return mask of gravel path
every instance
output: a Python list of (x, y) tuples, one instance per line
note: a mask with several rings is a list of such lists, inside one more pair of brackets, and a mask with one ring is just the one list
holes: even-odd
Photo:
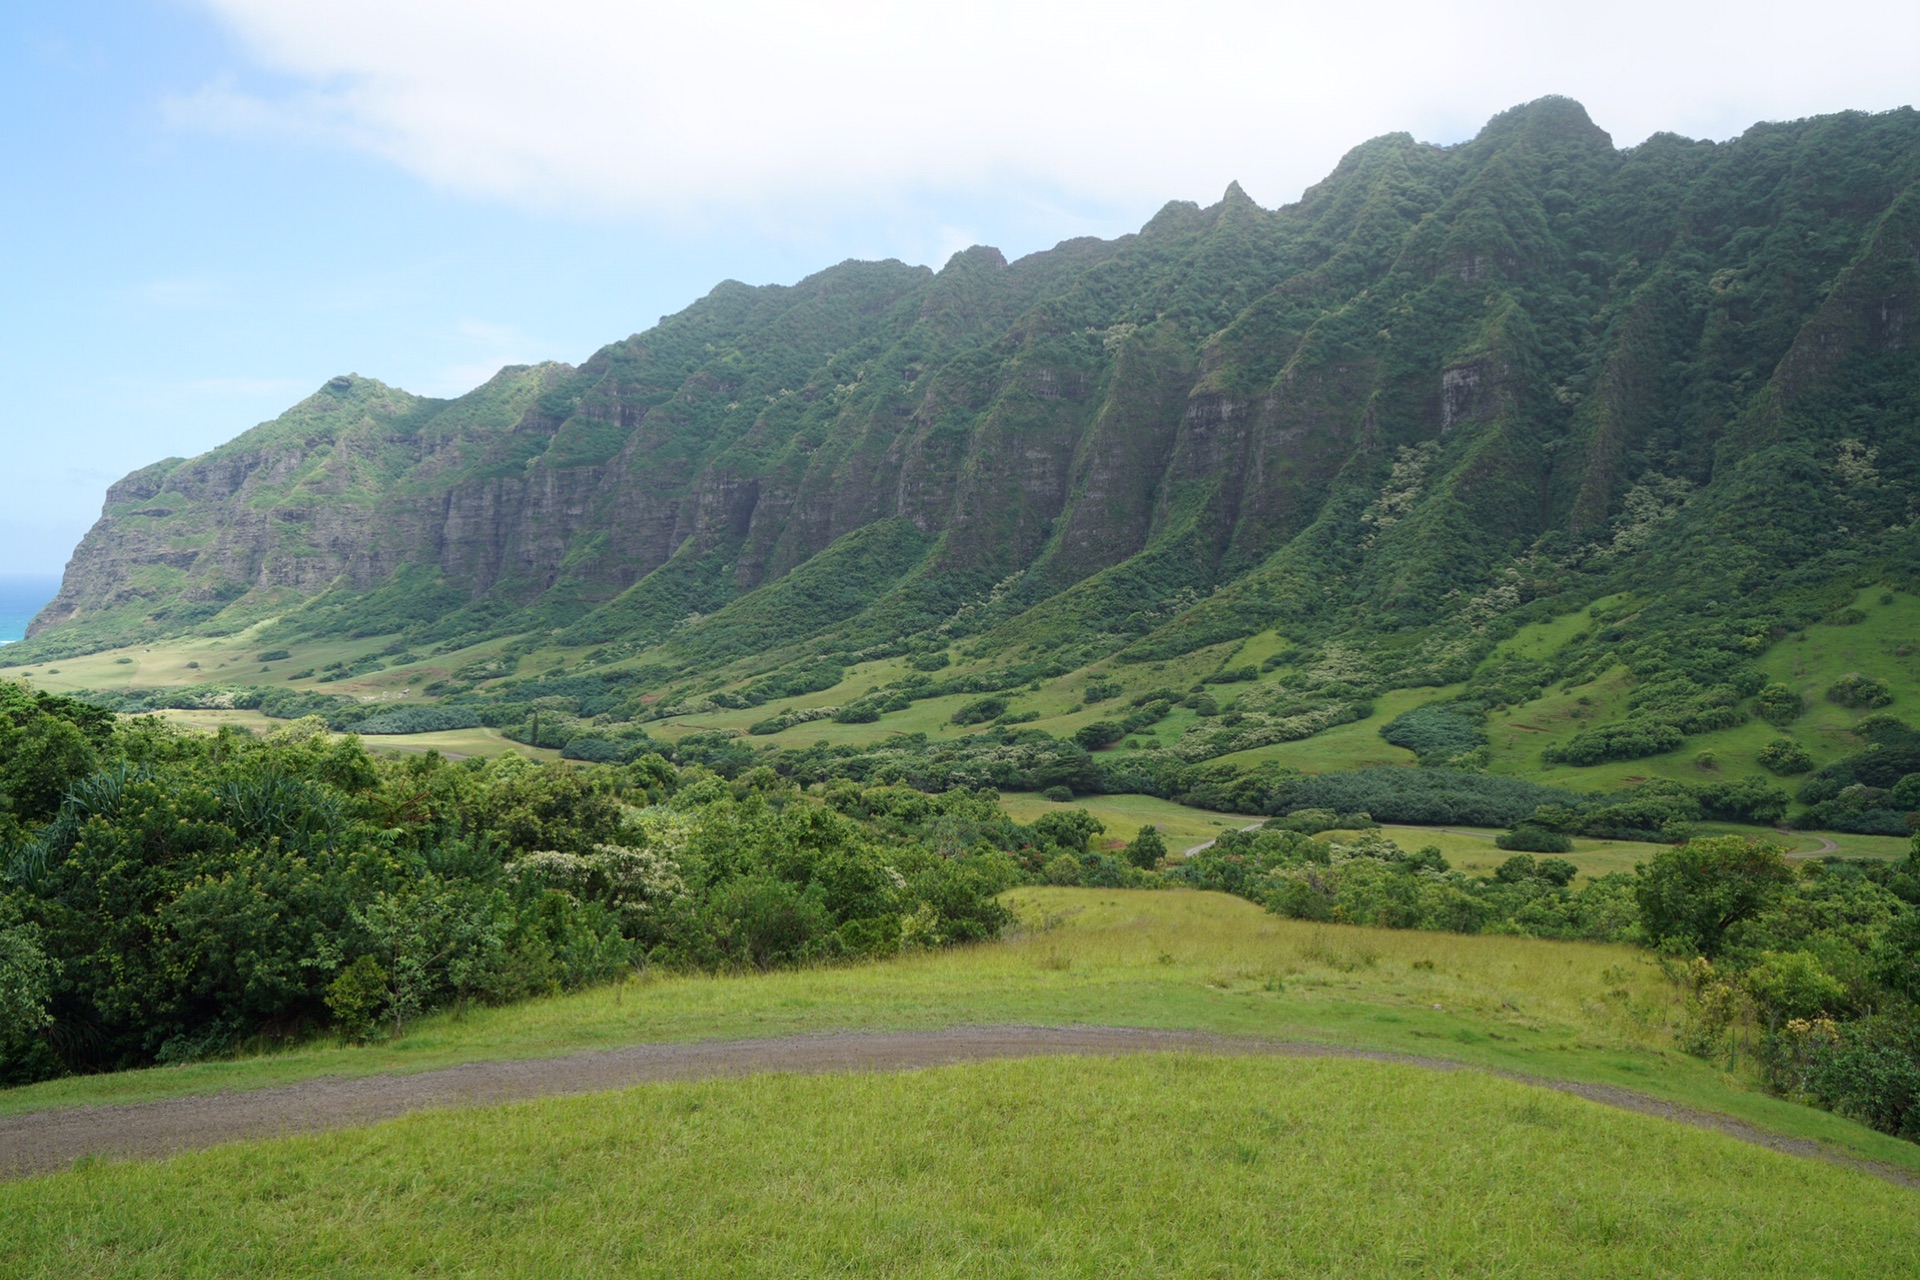
[[(63, 1108), (0, 1118), (0, 1180), (56, 1172), (82, 1156), (157, 1157), (227, 1142), (365, 1125), (425, 1109), (485, 1106), (530, 1098), (606, 1091), (643, 1083), (734, 1077), (763, 1072), (818, 1073), (907, 1070), (959, 1063), (1050, 1055), (1100, 1056), (1176, 1051), (1272, 1056), (1359, 1059), (1448, 1071), (1476, 1069), (1448, 1060), (1303, 1043), (1237, 1039), (1194, 1032), (1094, 1026), (1054, 1027), (1000, 1025), (911, 1032), (853, 1032), (773, 1038), (642, 1045), (554, 1058), (480, 1062), (419, 1073), (321, 1079), (254, 1090), (125, 1105)], [(1857, 1168), (1903, 1186), (1920, 1189), (1920, 1175), (1842, 1154), (1813, 1141), (1779, 1137), (1730, 1117), (1668, 1103), (1628, 1090), (1515, 1075), (1512, 1079), (1573, 1094), (1601, 1104), (1709, 1129), (1774, 1150)]]

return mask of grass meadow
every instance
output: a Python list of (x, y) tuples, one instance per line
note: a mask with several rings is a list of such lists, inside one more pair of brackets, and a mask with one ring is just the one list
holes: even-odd
[(1236, 898), (1211, 893), (1030, 888), (1009, 895), (1022, 923), (1003, 941), (856, 966), (729, 976), (638, 976), (628, 981), (562, 997), (423, 1017), (395, 1040), (363, 1047), (320, 1040), (278, 1053), (63, 1080), (0, 1092), (0, 1113), (209, 1093), (313, 1078), (424, 1070), (468, 1061), (539, 1057), (628, 1044), (860, 1029), (922, 1029), (969, 1024), (1104, 1025), (1189, 1029), (1242, 1037), (1315, 1042), (1446, 1058), (1505, 1072), (1626, 1087), (1920, 1171), (1920, 1149), (1824, 1112), (1783, 1102), (1748, 1086), (1739, 1064), (1706, 1064), (1674, 1050), (1671, 1029), (1679, 1009), (1674, 988), (1645, 952), (1622, 946), (1401, 931), (1289, 921)]
[(1065, 802), (1052, 802), (1033, 792), (1008, 792), (1001, 795), (1001, 808), (1016, 821), (1028, 825), (1049, 811), (1084, 809), (1104, 824), (1105, 833), (1094, 838), (1102, 846), (1118, 847), (1133, 839), (1143, 825), (1155, 825), (1173, 855), (1219, 836), (1222, 832), (1266, 822), (1262, 816), (1223, 813), (1186, 806), (1149, 796), (1129, 794), (1080, 796)]
[(0, 1188), (0, 1272), (17, 1277), (305, 1275), (1026, 1276), (1907, 1276), (1920, 1272), (1920, 1218), (1913, 1193), (1851, 1170), (1753, 1148), (1712, 1133), (1485, 1076), (1365, 1062), (1167, 1055), (1112, 1059), (1025, 1059), (887, 1075), (763, 1076), (419, 1115), (363, 1129), (229, 1146), (152, 1163), (99, 1164)]

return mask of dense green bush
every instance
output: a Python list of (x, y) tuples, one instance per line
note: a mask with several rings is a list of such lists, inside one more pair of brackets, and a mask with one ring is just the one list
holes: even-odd
[(1155, 826), (1149, 824), (1141, 827), (1136, 836), (1125, 848), (1125, 858), (1134, 867), (1146, 870), (1154, 868), (1169, 853), (1164, 840)]
[(1631, 719), (1620, 723), (1580, 731), (1566, 744), (1548, 748), (1541, 753), (1544, 762), (1586, 766), (1611, 761), (1637, 759), (1678, 749), (1685, 740), (1680, 729), (1668, 723)]
[(1732, 928), (1762, 911), (1793, 879), (1793, 871), (1775, 847), (1736, 836), (1695, 840), (1658, 854), (1643, 870), (1635, 890), (1644, 928), (1651, 941), (1683, 953), (1715, 957)]
[(1495, 845), (1504, 850), (1538, 853), (1566, 853), (1573, 851), (1573, 841), (1566, 836), (1539, 826), (1521, 825), (1495, 836)]
[(1076, 743), (1088, 751), (1098, 750), (1111, 745), (1125, 736), (1126, 731), (1121, 724), (1111, 721), (1096, 721), (1081, 727), (1073, 736)]
[(977, 699), (964, 703), (953, 712), (950, 718), (952, 723), (960, 725), (983, 723), (990, 721), (1003, 714), (1007, 709), (1006, 700), (998, 697), (988, 697)]
[(1783, 683), (1775, 682), (1765, 686), (1756, 697), (1756, 707), (1762, 718), (1775, 725), (1784, 727), (1800, 716), (1804, 709), (1803, 701), (1799, 694)]
[(352, 732), (374, 735), (405, 735), (442, 732), (480, 727), (481, 721), (476, 712), (469, 708), (441, 706), (409, 706), (382, 712), (361, 721), (351, 727)]
[(1398, 716), (1380, 729), (1380, 736), (1390, 743), (1412, 751), (1424, 761), (1443, 763), (1474, 751), (1486, 744), (1483, 709), (1476, 704), (1444, 703), (1415, 708)]
[(1825, 695), (1827, 700), (1850, 708), (1869, 709), (1887, 706), (1893, 701), (1890, 688), (1885, 680), (1856, 673), (1849, 673), (1827, 688)]
[(1777, 775), (1790, 776), (1804, 773), (1812, 769), (1812, 758), (1804, 747), (1790, 739), (1780, 738), (1771, 741), (1762, 748), (1757, 758), (1762, 767)]
[(1513, 778), (1445, 769), (1379, 768), (1279, 779), (1273, 787), (1266, 812), (1283, 814), (1302, 809), (1330, 809), (1340, 813), (1368, 812), (1376, 821), (1408, 824), (1509, 826), (1529, 816), (1540, 806), (1578, 804), (1585, 798), (1578, 794)]
[(1005, 851), (1018, 842), (992, 801), (964, 792), (921, 802), (920, 818), (888, 829), (802, 802), (772, 769), (748, 769), (732, 784), (698, 769), (684, 774), (654, 755), (620, 767), (539, 766), (515, 756), (453, 763), (435, 755), (376, 758), (310, 719), (265, 736), (188, 734), (147, 718), (117, 724), (97, 707), (0, 685), (0, 1014), (0, 1079), (15, 1082), (67, 1072), (183, 1060), (329, 1027), (370, 1036), (449, 1001), (505, 1001), (606, 979), (643, 956), (659, 964), (729, 968), (868, 955), (992, 936), (1006, 919), (994, 897), (1019, 875)]

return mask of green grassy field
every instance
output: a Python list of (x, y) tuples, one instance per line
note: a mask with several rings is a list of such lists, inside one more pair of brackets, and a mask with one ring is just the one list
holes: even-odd
[(1749, 1147), (1725, 1137), (1487, 1076), (1369, 1063), (1157, 1055), (1145, 1058), (1024, 1060), (877, 1076), (763, 1076), (411, 1117), (361, 1130), (229, 1146), (152, 1164), (102, 1164), (0, 1188), (0, 1271), (19, 1277), (302, 1275), (1111, 1276), (1911, 1276), (1920, 1266), (1920, 1218), (1913, 1193), (1854, 1171)]
[[(556, 760), (561, 758), (560, 751), (544, 748), (536, 749), (507, 739), (495, 729), (477, 728), (408, 735), (364, 735), (362, 739), (369, 750), (413, 752), (436, 750), (452, 758), (475, 756), (487, 758), (513, 752), (535, 759)], [(169, 721), (211, 733), (224, 725), (242, 727), (257, 733), (268, 733), (287, 724), (252, 711), (234, 710), (193, 711), (168, 710), (157, 713)]]
[(1196, 892), (1035, 889), (1009, 896), (1024, 923), (1005, 941), (865, 965), (740, 976), (647, 977), (567, 996), (423, 1018), (395, 1040), (360, 1048), (320, 1041), (280, 1053), (57, 1081), (0, 1092), (0, 1115), (67, 1105), (141, 1101), (337, 1076), (424, 1070), (468, 1061), (539, 1057), (626, 1044), (852, 1029), (917, 1029), (969, 1024), (1106, 1025), (1192, 1029), (1233, 1036), (1307, 1041), (1444, 1057), (1501, 1071), (1631, 1088), (1920, 1171), (1920, 1149), (1832, 1115), (1765, 1096), (1734, 1075), (1673, 1050), (1676, 992), (1646, 953), (1629, 947), (1320, 925), (1284, 920), (1238, 898)]
[(1417, 759), (1413, 752), (1386, 742), (1379, 734), (1379, 729), (1409, 709), (1454, 695), (1460, 686), (1390, 690), (1374, 698), (1374, 714), (1362, 720), (1330, 728), (1304, 740), (1269, 745), (1220, 757), (1224, 761), (1246, 766), (1273, 761), (1308, 774), (1393, 765), (1413, 765)]
[[(1449, 829), (1386, 824), (1379, 832), (1409, 851), (1428, 846), (1439, 847), (1453, 869), (1475, 875), (1488, 876), (1514, 853), (1498, 848), (1494, 841), (1499, 829), (1462, 827)], [(1636, 862), (1645, 862), (1666, 846), (1637, 842), (1575, 838), (1574, 853), (1559, 855), (1579, 867), (1582, 877), (1594, 877), (1618, 871), (1631, 872)], [(1320, 838), (1338, 840), (1363, 834), (1355, 831), (1326, 832)]]
[[(1755, 718), (1733, 728), (1691, 736), (1679, 750), (1648, 758), (1582, 767), (1545, 765), (1539, 758), (1544, 748), (1565, 743), (1581, 730), (1623, 716), (1631, 685), (1619, 667), (1572, 689), (1552, 688), (1533, 702), (1490, 714), (1491, 769), (1580, 790), (1612, 790), (1654, 777), (1695, 783), (1756, 772), (1759, 749), (1777, 737), (1790, 737), (1805, 747), (1818, 767), (1861, 748), (1850, 728), (1873, 711), (1852, 710), (1827, 701), (1824, 690), (1848, 672), (1867, 671), (1887, 679), (1894, 702), (1882, 710), (1911, 720), (1920, 710), (1920, 599), (1902, 591), (1888, 604), (1880, 603), (1882, 588), (1860, 590), (1851, 604), (1865, 619), (1849, 625), (1818, 623), (1769, 647), (1757, 663), (1769, 679), (1783, 682), (1800, 694), (1807, 710), (1785, 729)], [(1499, 649), (1537, 658), (1552, 652), (1592, 620), (1582, 611), (1525, 627)], [(1718, 760), (1711, 770), (1695, 762), (1700, 751), (1712, 751)]]
[(1032, 792), (1002, 793), (1001, 807), (1013, 819), (1027, 825), (1049, 811), (1084, 809), (1106, 826), (1105, 834), (1095, 839), (1106, 846), (1119, 846), (1131, 840), (1143, 825), (1156, 825), (1173, 855), (1216, 837), (1222, 832), (1264, 822), (1261, 816), (1217, 813), (1143, 795), (1088, 795), (1065, 802), (1051, 802)]
[[(1734, 834), (1775, 843), (1793, 857), (1831, 856), (1857, 858), (1894, 859), (1906, 857), (1911, 847), (1908, 840), (1897, 837), (1833, 834), (1783, 833), (1767, 828), (1740, 824), (1710, 823), (1701, 825), (1702, 835)], [(1498, 848), (1493, 839), (1501, 830), (1493, 828), (1441, 828), (1387, 824), (1379, 830), (1405, 849), (1414, 850), (1430, 845), (1439, 847), (1454, 869), (1476, 875), (1489, 875), (1513, 853)], [(1574, 851), (1560, 856), (1580, 867), (1582, 877), (1595, 877), (1616, 872), (1630, 872), (1668, 846), (1654, 843), (1574, 837)], [(1360, 832), (1324, 832), (1322, 839), (1352, 838)], [(1837, 847), (1829, 851), (1823, 847), (1828, 841)]]

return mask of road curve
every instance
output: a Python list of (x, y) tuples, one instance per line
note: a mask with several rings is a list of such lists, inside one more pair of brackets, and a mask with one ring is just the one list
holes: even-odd
[[(1238, 1039), (1199, 1032), (1099, 1026), (1052, 1027), (999, 1025), (902, 1032), (850, 1032), (770, 1038), (641, 1045), (553, 1058), (479, 1062), (418, 1073), (320, 1079), (254, 1090), (123, 1105), (60, 1108), (0, 1118), (0, 1180), (57, 1172), (83, 1156), (158, 1157), (244, 1139), (269, 1138), (370, 1124), (425, 1109), (486, 1106), (533, 1098), (598, 1092), (647, 1083), (738, 1077), (762, 1072), (819, 1073), (908, 1070), (962, 1063), (1050, 1055), (1106, 1056), (1173, 1051), (1288, 1057), (1357, 1059), (1446, 1071), (1478, 1069), (1448, 1060), (1308, 1043)], [(1600, 1104), (1710, 1129), (1773, 1150), (1853, 1167), (1918, 1190), (1920, 1176), (1839, 1152), (1815, 1142), (1778, 1136), (1724, 1115), (1691, 1109), (1620, 1088), (1507, 1075), (1510, 1079), (1577, 1095)]]

